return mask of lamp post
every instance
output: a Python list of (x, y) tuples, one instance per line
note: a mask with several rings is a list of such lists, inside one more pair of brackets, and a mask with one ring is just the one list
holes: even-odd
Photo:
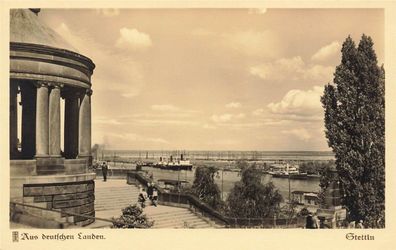
[(222, 168), (222, 177), (221, 190), (221, 197), (223, 201), (223, 191), (224, 193), (223, 186), (223, 178), (224, 168)]
[(291, 189), (290, 178), (290, 174), (288, 174), (288, 179), (289, 193), (289, 203), (291, 203)]

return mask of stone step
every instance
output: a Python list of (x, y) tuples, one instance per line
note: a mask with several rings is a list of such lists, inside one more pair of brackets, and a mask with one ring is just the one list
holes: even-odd
[(175, 221), (172, 223), (154, 223), (153, 228), (181, 228), (192, 227), (196, 228), (198, 227), (202, 228), (206, 227), (207, 228), (211, 227), (211, 225), (205, 222), (201, 221)]
[(176, 216), (189, 214), (196, 215), (194, 214), (188, 210), (182, 210), (180, 211), (164, 211), (157, 213), (150, 211), (149, 215), (152, 216), (154, 216), (158, 218), (165, 217), (167, 217), (171, 215)]
[(163, 217), (149, 215), (148, 217), (154, 219), (158, 220), (159, 221), (163, 221), (180, 220), (185, 220), (198, 218), (200, 218), (195, 215), (191, 213), (187, 214), (177, 214), (175, 215), (171, 213), (170, 213), (166, 216), (161, 216)]
[[(186, 208), (159, 205), (158, 207), (151, 206), (151, 202), (147, 200), (146, 206), (143, 210), (147, 217), (155, 223), (153, 228), (187, 228), (199, 228), (213, 228), (218, 226), (212, 225), (209, 221), (205, 220), (198, 215)], [(117, 214), (119, 210), (119, 216), (122, 214), (121, 210), (130, 205), (137, 204), (137, 202), (139, 191), (138, 187), (117, 182), (112, 182), (110, 181), (106, 183), (97, 183), (100, 188), (96, 188), (95, 193), (95, 211), (107, 213), (106, 211), (112, 211), (111, 214)], [(91, 228), (105, 228), (111, 226), (107, 224), (99, 222), (92, 224)]]
[(180, 224), (184, 224), (186, 221), (189, 224), (209, 224), (201, 219), (197, 218), (187, 218), (185, 219), (181, 219), (175, 220), (177, 219), (163, 221), (161, 220), (158, 221), (154, 219), (153, 220), (156, 225), (165, 225)]
[(112, 199), (114, 200), (108, 199), (96, 199), (96, 201), (99, 205), (99, 203), (106, 204), (113, 204), (129, 202), (137, 202), (137, 199), (126, 199), (128, 198), (123, 199), (119, 198), (121, 199)]

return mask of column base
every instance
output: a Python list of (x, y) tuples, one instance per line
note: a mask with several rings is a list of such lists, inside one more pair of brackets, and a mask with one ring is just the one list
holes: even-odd
[(88, 161), (88, 167), (92, 166), (93, 162), (92, 162), (93, 160), (92, 155), (87, 155), (81, 154), (76, 158), (81, 159), (87, 159)]
[(80, 154), (76, 157), (79, 158), (87, 158), (92, 156), (89, 154)]
[(64, 158), (60, 157), (53, 158), (53, 157), (48, 156), (46, 157), (36, 157), (36, 171), (38, 175), (46, 175), (61, 174), (65, 174)]
[(37, 159), (38, 158), (49, 158), (52, 156), (48, 155), (46, 155), (42, 154), (44, 155), (38, 154), (33, 157)]

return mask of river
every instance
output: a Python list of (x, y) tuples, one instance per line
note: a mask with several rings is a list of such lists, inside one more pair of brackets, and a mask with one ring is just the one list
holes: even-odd
[[(193, 183), (195, 171), (188, 171), (184, 170), (178, 171), (167, 170), (150, 167), (143, 167), (143, 170), (153, 173), (154, 180), (164, 179), (183, 180), (187, 181), (192, 184)], [(222, 171), (220, 170), (215, 177), (215, 181), (218, 186), (222, 191), (224, 200), (227, 196), (236, 182), (240, 181), (240, 176), (238, 172)], [(319, 180), (315, 179), (302, 180), (298, 180), (290, 179), (290, 192), (297, 190), (301, 191), (318, 192), (320, 189), (319, 184)], [(271, 175), (265, 174), (262, 177), (262, 183), (265, 184), (272, 181), (274, 185), (280, 192), (284, 199), (287, 200), (289, 193), (289, 179), (285, 178), (273, 178)]]

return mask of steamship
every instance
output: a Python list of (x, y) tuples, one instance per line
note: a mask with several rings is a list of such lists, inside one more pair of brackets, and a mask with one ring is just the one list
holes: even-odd
[(160, 161), (154, 164), (153, 167), (170, 170), (192, 170), (193, 166), (190, 162), (189, 160), (185, 160), (183, 155), (182, 153), (180, 159), (174, 160), (172, 154), (170, 157), (169, 161), (164, 161), (162, 157), (160, 157)]

